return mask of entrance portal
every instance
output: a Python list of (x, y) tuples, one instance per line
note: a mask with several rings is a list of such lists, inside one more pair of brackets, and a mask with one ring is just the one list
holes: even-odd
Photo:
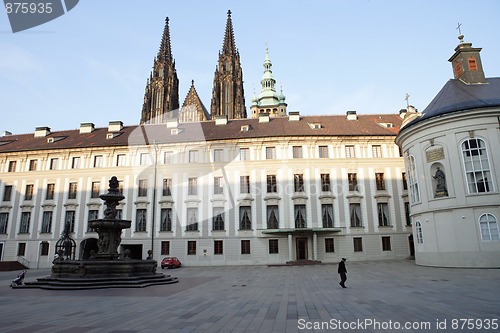
[(296, 238), (296, 260), (306, 260), (308, 256), (307, 247), (308, 243), (308, 239), (305, 237), (299, 237), (301, 238)]

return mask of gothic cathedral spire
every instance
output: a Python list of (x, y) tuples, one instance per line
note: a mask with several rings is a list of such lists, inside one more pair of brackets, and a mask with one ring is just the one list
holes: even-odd
[(244, 98), (243, 77), (239, 53), (235, 45), (234, 34), (231, 17), (231, 12), (229, 9), (222, 51), (219, 54), (218, 65), (215, 70), (211, 106), (211, 120), (218, 116), (225, 115), (229, 119), (247, 118)]
[(179, 106), (179, 82), (175, 67), (175, 62), (172, 57), (169, 24), (168, 16), (165, 21), (165, 26), (159, 50), (157, 56), (154, 61), (153, 71), (147, 81), (140, 124), (163, 123), (168, 119), (174, 117), (171, 111), (178, 110)]

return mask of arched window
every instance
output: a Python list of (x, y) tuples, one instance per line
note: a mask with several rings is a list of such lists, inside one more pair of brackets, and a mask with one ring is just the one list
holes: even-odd
[(422, 225), (420, 221), (416, 221), (415, 224), (415, 230), (417, 242), (419, 244), (423, 244), (423, 230)]
[(420, 202), (420, 196), (419, 187), (416, 168), (415, 161), (415, 159), (413, 155), (409, 155), (407, 158), (407, 164), (408, 184), (410, 189), (410, 193), (411, 203), (416, 203)]
[(497, 221), (494, 215), (486, 213), (480, 216), (479, 221), (480, 228), (481, 232), (481, 237), (483, 241), (498, 240), (500, 240), (499, 232), (498, 227)]
[(481, 139), (475, 138), (471, 138), (464, 141), (461, 146), (462, 150), (466, 181), (468, 186), (468, 194), (476, 193), (480, 193), (494, 191), (490, 169), (488, 156), (485, 142)]
[(477, 65), (476, 59), (474, 57), (470, 57), (468, 58), (468, 62), (469, 70), (472, 71), (476, 71), (478, 70)]

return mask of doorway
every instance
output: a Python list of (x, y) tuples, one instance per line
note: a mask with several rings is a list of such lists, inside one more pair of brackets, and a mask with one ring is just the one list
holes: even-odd
[(410, 236), (408, 238), (410, 252), (410, 256), (412, 257), (416, 256), (415, 255), (414, 241), (413, 234), (410, 234)]
[(83, 240), (80, 247), (81, 251), (80, 258), (83, 260), (88, 260), (91, 256), (91, 251), (93, 251), (98, 254), (98, 240), (95, 238), (89, 238), (84, 240)]
[(123, 250), (122, 254), (125, 250), (130, 250), (130, 253), (129, 258), (132, 259), (136, 259), (140, 260), (144, 259), (142, 257), (143, 246), (141, 245), (122, 244), (121, 247)]
[(304, 237), (299, 237), (301, 238), (296, 238), (296, 260), (306, 260), (308, 257), (307, 244), (308, 246), (308, 238)]

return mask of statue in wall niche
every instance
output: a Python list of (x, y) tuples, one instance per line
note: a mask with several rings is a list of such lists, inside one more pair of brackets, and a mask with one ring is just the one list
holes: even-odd
[(439, 168), (441, 167), (437, 167), (435, 174), (433, 177), (436, 181), (435, 197), (439, 197), (448, 196), (448, 194), (446, 186), (446, 180), (445, 173)]

